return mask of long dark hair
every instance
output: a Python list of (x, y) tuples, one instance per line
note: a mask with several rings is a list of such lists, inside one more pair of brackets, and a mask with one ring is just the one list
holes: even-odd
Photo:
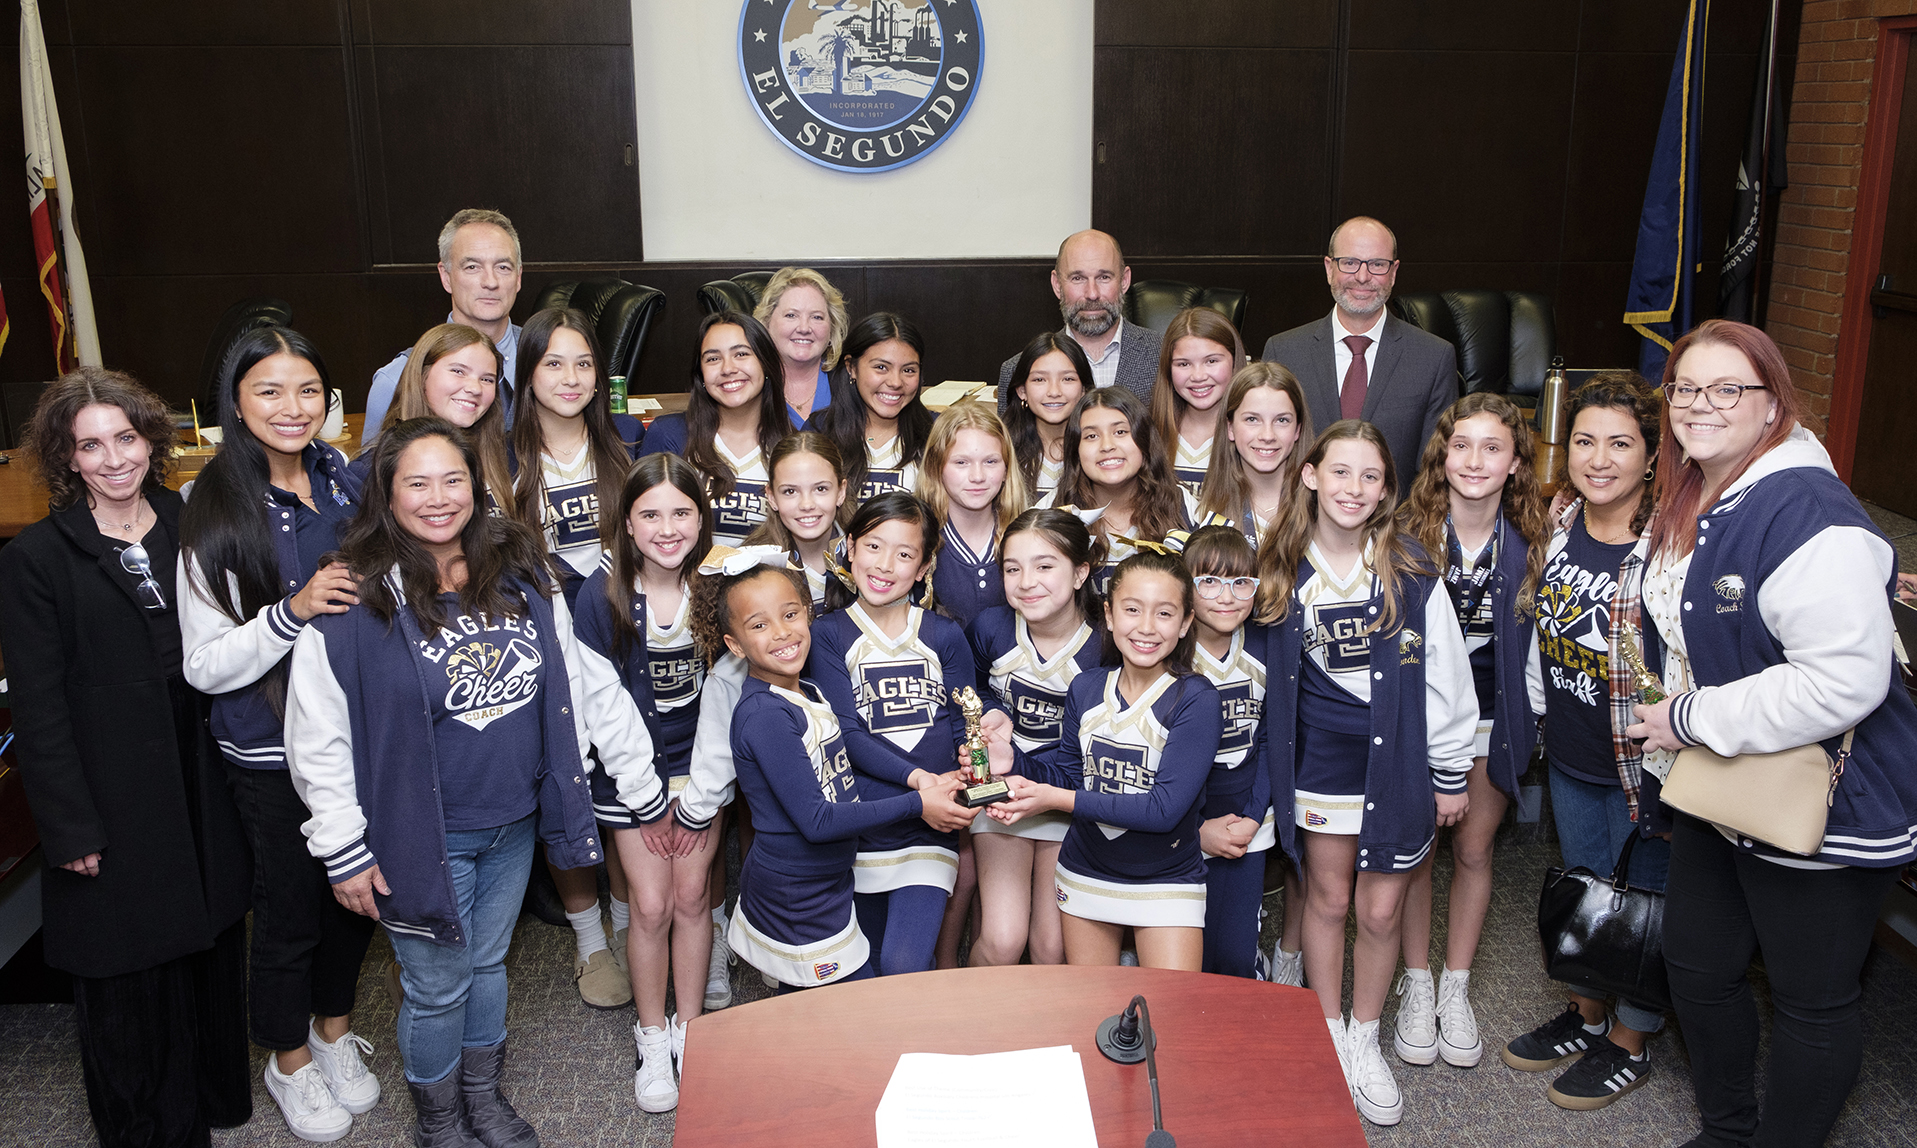
[[(1659, 469), (1664, 437), (1670, 433), (1665, 427), (1664, 401), (1659, 391), (1633, 369), (1615, 369), (1598, 372), (1573, 391), (1567, 404), (1566, 427), (1574, 429), (1579, 415), (1586, 409), (1600, 408), (1616, 410), (1632, 418), (1646, 447), (1648, 464), (1654, 469), (1652, 476), (1643, 480), (1638, 506), (1633, 515), (1631, 527), (1634, 534), (1642, 534), (1658, 503), (1656, 476)], [(1560, 488), (1574, 488), (1570, 478), (1568, 444), (1558, 464), (1557, 478)]]
[[(222, 445), (197, 478), (180, 522), (182, 550), (190, 550), (205, 579), (204, 587), (215, 606), (236, 624), (245, 624), (266, 607), (285, 597), (267, 514), (270, 462), (266, 447), (241, 422), (237, 401), (240, 382), (258, 363), (278, 354), (291, 354), (311, 364), (325, 386), (329, 376), (316, 348), (303, 334), (285, 327), (269, 326), (247, 332), (230, 349), (219, 388)], [(266, 685), (269, 698), (283, 693), (284, 673)]]
[[(1086, 509), (1094, 507), (1097, 489), (1081, 463), (1082, 417), (1086, 411), (1100, 407), (1115, 410), (1125, 417), (1141, 455), (1141, 466), (1133, 482), (1131, 534), (1136, 538), (1157, 541), (1186, 524), (1182, 491), (1173, 478), (1169, 458), (1143, 403), (1123, 386), (1088, 390), (1073, 411), (1066, 428), (1066, 448), (1060, 483), (1054, 498), (1054, 505), (1071, 505)], [(1109, 537), (1101, 518), (1097, 531), (1102, 536)]]
[[(523, 616), (528, 604), (502, 585), (509, 577), (550, 599), (558, 583), (541, 535), (515, 519), (488, 514), (480, 503), (478, 455), (467, 437), (451, 423), (436, 417), (406, 420), (385, 428), (374, 444), (360, 511), (342, 534), (340, 555), (359, 582), (360, 605), (391, 626), (400, 605), (410, 605), (423, 631), (441, 629), (448, 620), (440, 598), (438, 562), (422, 543), (398, 524), (391, 510), (392, 487), (402, 454), (415, 442), (434, 437), (445, 440), (460, 454), (473, 485), (474, 507), (459, 539), (468, 575), (457, 596), (460, 612), (490, 620)], [(397, 568), (405, 601), (396, 598), (386, 576)]]
[(511, 440), (518, 468), (513, 495), (515, 515), (543, 538), (546, 495), (541, 458), (545, 445), (532, 385), (533, 375), (546, 354), (554, 331), (561, 329), (573, 330), (582, 337), (594, 361), (595, 393), (583, 411), (587, 435), (586, 449), (592, 454), (595, 471), (595, 491), (600, 509), (599, 530), (602, 547), (612, 549), (619, 528), (604, 512), (617, 498), (631, 459), (629, 450), (611, 421), (606, 362), (589, 319), (579, 310), (555, 307), (536, 312), (522, 328), (517, 352), (515, 390), (518, 402)]
[[(922, 564), (917, 581), (929, 588), (937, 554), (941, 528), (940, 522), (929, 506), (916, 496), (905, 491), (889, 490), (867, 500), (853, 516), (846, 533), (846, 565), (849, 570), (851, 553), (858, 540), (887, 521), (902, 521), (918, 525), (922, 532)], [(833, 576), (826, 579), (826, 612), (847, 609), (858, 600), (856, 592)]]
[[(877, 311), (854, 324), (846, 339), (839, 364), (831, 374), (831, 404), (814, 416), (814, 428), (833, 439), (846, 463), (848, 489), (855, 498), (869, 472), (866, 445), (867, 408), (852, 377), (852, 369), (875, 345), (892, 340), (903, 341), (920, 356), (923, 379), (924, 340), (915, 325), (900, 315)], [(901, 465), (918, 463), (935, 419), (922, 402), (923, 383), (901, 410), (897, 418)]]
[[(1053, 545), (1073, 568), (1084, 566), (1095, 568), (1102, 559), (1102, 554), (1091, 532), (1077, 516), (1069, 511), (1050, 508), (1035, 508), (1022, 513), (1006, 527), (1000, 546), (1001, 561), (1011, 538), (1025, 532), (1037, 533)], [(1097, 631), (1104, 627), (1096, 578), (1089, 575), (1075, 592), (1074, 603), (1083, 619)]]
[[(1166, 574), (1182, 585), (1183, 614), (1186, 619), (1193, 619), (1195, 607), (1195, 589), (1190, 570), (1179, 555), (1143, 549), (1119, 563), (1108, 588), (1108, 602), (1116, 601), (1121, 584), (1133, 573), (1151, 571)], [(1174, 676), (1185, 677), (1194, 674), (1193, 662), (1197, 641), (1197, 627), (1193, 623), (1167, 654), (1164, 665)], [(1101, 661), (1104, 665), (1123, 666), (1124, 662), (1109, 624), (1104, 631)]]
[(759, 402), (757, 435), (762, 459), (769, 462), (773, 449), (789, 428), (783, 389), (783, 367), (775, 343), (761, 322), (739, 311), (728, 309), (706, 316), (700, 324), (694, 346), (689, 399), (686, 411), (687, 440), (684, 449), (686, 459), (710, 478), (710, 498), (716, 501), (731, 494), (736, 473), (718, 452), (715, 442), (721, 408), (705, 388), (702, 364), (704, 339), (713, 328), (730, 324), (740, 328), (762, 372), (763, 380)]
[[(1006, 425), (1028, 491), (1035, 491), (1044, 454), (1037, 418), (1028, 405), (1017, 397), (1017, 388), (1026, 384), (1027, 378), (1038, 360), (1053, 352), (1064, 354), (1079, 378), (1083, 392), (1089, 392), (1096, 387), (1089, 360), (1076, 339), (1051, 329), (1035, 337), (1023, 350), (1014, 366), (1008, 385), (1012, 390), (1006, 404)], [(1066, 441), (1067, 454), (1071, 453), (1072, 443)]]
[(694, 545), (686, 551), (685, 562), (680, 568), (681, 580), (688, 581), (712, 546), (712, 518), (706, 498), (704, 477), (692, 464), (676, 455), (661, 453), (642, 456), (626, 476), (613, 520), (620, 526), (610, 554), (611, 569), (605, 585), (605, 596), (611, 608), (615, 651), (623, 658), (640, 639), (629, 606), (643, 558), (624, 526), (636, 501), (654, 487), (669, 483), (690, 499), (699, 512), (699, 525)]

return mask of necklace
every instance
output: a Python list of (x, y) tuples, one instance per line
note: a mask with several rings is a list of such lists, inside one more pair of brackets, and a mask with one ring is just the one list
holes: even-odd
[(100, 518), (97, 508), (92, 508), (97, 526), (130, 534), (139, 523), (147, 507), (146, 501), (143, 497), (134, 505), (134, 513), (131, 521), (123, 523), (116, 523)]
[(1628, 522), (1624, 525), (1623, 537), (1606, 537), (1600, 535), (1587, 505), (1583, 513), (1584, 523), (1587, 533), (1596, 541), (1605, 545), (1619, 545), (1628, 541), (1635, 541), (1637, 537), (1636, 533), (1632, 531)]

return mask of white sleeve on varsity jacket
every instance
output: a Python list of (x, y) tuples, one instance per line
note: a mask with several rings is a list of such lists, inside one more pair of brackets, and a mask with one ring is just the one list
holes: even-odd
[(1435, 580), (1423, 612), (1426, 692), (1427, 759), (1434, 789), (1458, 795), (1466, 791), (1466, 776), (1471, 769), (1479, 707), (1469, 656), (1450, 595), (1444, 584)]
[(1528, 628), (1530, 637), (1525, 673), (1527, 694), (1531, 712), (1534, 717), (1541, 716), (1545, 713), (1548, 699), (1541, 665), (1540, 632), (1534, 621)]
[(350, 716), (346, 695), (336, 678), (326, 650), (325, 634), (317, 628), (307, 627), (294, 644), (286, 694), (285, 741), (288, 766), (296, 792), (313, 816), (302, 825), (310, 853), (327, 865), (329, 879), (337, 883), (376, 862), (364, 842), (366, 820), (357, 798)]
[(677, 817), (688, 828), (703, 829), (734, 796), (736, 773), (730, 739), (733, 714), (741, 696), (747, 668), (743, 660), (729, 653), (721, 657), (707, 673), (700, 697), (700, 708), (687, 785), (680, 795)]
[[(184, 550), (178, 563), (176, 590), (184, 656), (183, 671), (187, 683), (203, 693), (215, 694), (240, 689), (258, 681), (285, 657), (306, 625), (290, 609), (290, 596), (264, 607), (244, 625), (235, 623), (215, 602), (196, 557)], [(237, 602), (239, 597), (237, 577), (229, 571), (226, 576), (231, 597)]]
[(667, 797), (654, 765), (655, 747), (644, 719), (611, 662), (577, 638), (566, 602), (559, 594), (553, 600), (555, 628), (568, 671), (575, 722), (580, 732), (582, 763), (589, 771), (592, 763), (586, 756), (589, 746), (596, 746), (607, 774), (615, 781), (619, 801), (644, 821), (654, 821), (665, 812)]
[(1896, 554), (1880, 537), (1859, 527), (1830, 526), (1811, 538), (1781, 563), (1757, 590), (1756, 605), (1764, 625), (1783, 647), (1787, 661), (1729, 683), (1676, 695), (1669, 713), (1675, 734), (1687, 744), (1702, 744), (1722, 755), (1776, 752), (1840, 735), (1873, 712), (1885, 699), (1893, 675), (1892, 622), (1887, 586), (1896, 568)]

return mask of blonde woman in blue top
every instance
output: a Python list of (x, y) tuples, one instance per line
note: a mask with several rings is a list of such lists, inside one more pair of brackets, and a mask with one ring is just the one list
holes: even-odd
[(1012, 770), (1013, 801), (988, 807), (989, 815), (1010, 825), (1034, 813), (1054, 811), (1072, 815), (1055, 873), (1068, 964), (1117, 965), (1124, 928), (1134, 927), (1139, 961), (1143, 966), (1200, 971), (1206, 910), (1206, 863), (1199, 846), (1199, 820), (1222, 729), (1218, 690), (1191, 669), (1194, 590), (1188, 570), (1177, 556), (1148, 547), (1120, 564), (1113, 578), (1106, 614), (1115, 667), (1078, 674), (1070, 688), (1059, 741), (1048, 754), (1018, 754), (1002, 726), (989, 738), (994, 772)]
[[(989, 708), (982, 724), (987, 729), (1008, 729), (1017, 749), (1032, 755), (1050, 751), (1058, 742), (1071, 683), (1079, 674), (1097, 668), (1102, 652), (1102, 612), (1091, 584), (1092, 538), (1085, 524), (1067, 509), (1036, 509), (1021, 515), (1007, 527), (1003, 543), (1002, 582), (1009, 604), (982, 611), (966, 630), (976, 658), (980, 693)], [(974, 966), (1017, 964), (1029, 946), (1032, 964), (1063, 964), (1064, 950), (1053, 870), (1070, 819), (1061, 813), (1033, 814), (1010, 826), (986, 816), (973, 820), (973, 850), (980, 889), (981, 923), (969, 957)]]

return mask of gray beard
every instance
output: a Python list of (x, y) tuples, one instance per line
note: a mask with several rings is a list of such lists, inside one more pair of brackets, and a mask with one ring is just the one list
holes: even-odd
[(1120, 320), (1121, 314), (1117, 303), (1094, 303), (1065, 304), (1060, 309), (1068, 327), (1074, 334), (1092, 337), (1102, 336), (1112, 329)]

